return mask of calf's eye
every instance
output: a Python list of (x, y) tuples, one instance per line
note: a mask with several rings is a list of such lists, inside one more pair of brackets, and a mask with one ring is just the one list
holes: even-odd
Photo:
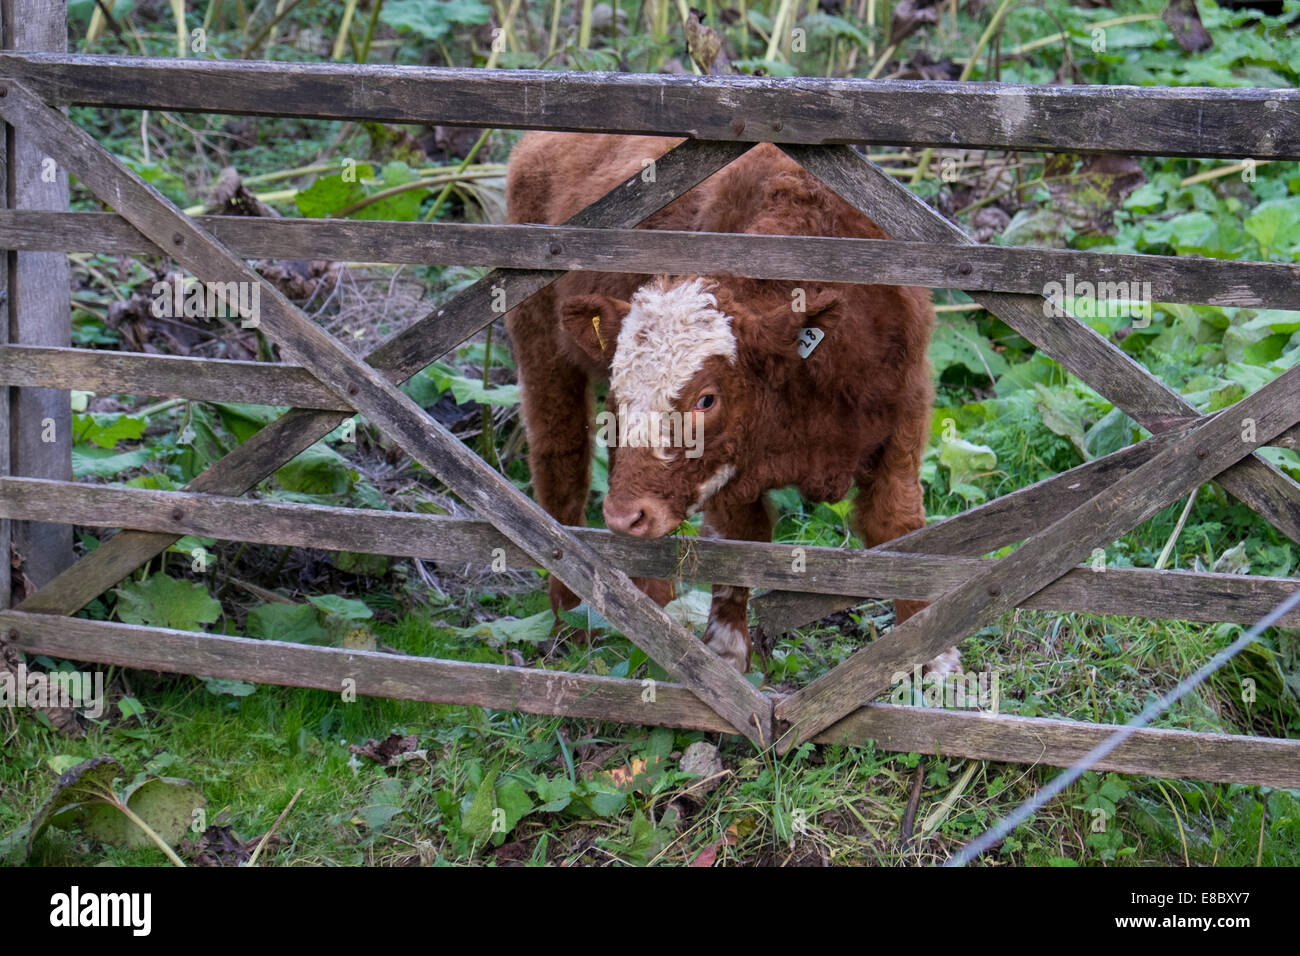
[(706, 410), (712, 407), (715, 403), (716, 399), (715, 395), (709, 393), (700, 395), (696, 402), (695, 410)]

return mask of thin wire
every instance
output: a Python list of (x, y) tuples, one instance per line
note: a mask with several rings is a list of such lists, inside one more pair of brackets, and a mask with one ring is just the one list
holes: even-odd
[(1262, 632), (1300, 604), (1300, 587), (1235, 641), (1165, 695), (1149, 705), (1135, 718), (1104, 740), (1073, 765), (1052, 780), (1010, 814), (947, 860), (943, 866), (963, 866), (1001, 841), (1018, 826), (1100, 760), (1112, 752), (1137, 730), (1144, 727), (1221, 667), (1248, 645), (1257, 639)]

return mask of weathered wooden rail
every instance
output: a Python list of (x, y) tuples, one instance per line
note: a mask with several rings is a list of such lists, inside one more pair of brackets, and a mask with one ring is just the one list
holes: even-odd
[[(1214, 479), (1293, 540), (1300, 541), (1300, 485), (1255, 454), (1260, 447), (1300, 445), (1300, 370), (1289, 371), (1221, 413), (1205, 416), (1082, 321), (1044, 315), (1042, 288), (1068, 274), (1096, 283), (1142, 280), (1159, 300), (1300, 310), (1300, 266), (978, 245), (846, 144), (850, 142), (1300, 160), (1300, 92), (610, 75), (207, 61), (16, 53), (0, 55), (0, 116), (24, 142), (57, 160), (115, 212), (75, 213), (12, 203), (0, 213), (0, 246), (23, 255), (79, 251), (167, 255), (201, 279), (260, 283), (263, 328), (293, 361), (271, 364), (71, 349), (65, 340), (0, 344), (0, 383), (22, 390), (92, 390), (292, 407), (177, 493), (74, 483), (64, 474), (0, 464), (0, 519), (125, 529), (0, 616), (0, 637), (21, 650), (121, 665), (332, 689), (351, 679), (360, 693), (738, 733), (782, 751), (802, 740), (876, 742), (886, 748), (1061, 766), (1077, 759), (1109, 731), (1104, 725), (869, 703), (891, 680), (1015, 607), (1251, 624), (1300, 584), (1292, 579), (1119, 568), (1099, 572), (1079, 562), (1203, 482)], [(571, 269), (623, 272), (722, 272), (795, 280), (905, 284), (962, 289), (1149, 429), (1152, 438), (871, 550), (807, 548), (798, 573), (791, 546), (701, 539), (638, 541), (556, 524), (395, 388), (491, 321), (493, 287), (503, 288), (510, 309)], [(635, 133), (681, 137), (648, 183), (639, 171), (561, 227), (273, 220), (184, 215), (57, 111), (75, 105)], [(548, 568), (673, 675), (648, 698), (640, 681), (300, 646), (71, 618), (80, 608), (184, 535), (487, 564), (503, 548), (510, 566)], [(637, 590), (627, 575), (683, 577), (773, 590), (755, 603), (764, 626), (782, 631), (873, 594), (931, 601), (931, 606), (792, 696), (757, 692)], [(360, 360), (331, 339), (252, 271), (244, 259), (265, 256), (492, 265), (488, 276)], [(634, 227), (760, 141), (773, 141), (894, 236), (889, 241), (637, 231)], [(355, 413), (363, 414), (471, 505), (480, 521), (265, 502), (240, 496)], [(1300, 787), (1300, 741), (1147, 729), (1109, 756), (1102, 767), (1127, 772)], [(981, 556), (1017, 541), (1023, 544), (1000, 560)]]

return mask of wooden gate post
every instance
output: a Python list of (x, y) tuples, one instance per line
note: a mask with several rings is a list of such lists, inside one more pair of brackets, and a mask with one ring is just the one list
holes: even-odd
[[(6, 252), (0, 271), (0, 290), (6, 291), (0, 340), (16, 343), (66, 347), (71, 345), (69, 271), (65, 252)], [(63, 479), (71, 479), (72, 424), (68, 393), (60, 390), (27, 388), (8, 390), (0, 401), (5, 447), (0, 454), (0, 473)], [(8, 208), (63, 210), (68, 209), (68, 178), (57, 157), (48, 157), (10, 126), (3, 127), (4, 205)], [(23, 557), (23, 573), (38, 588), (72, 563), (72, 530), (71, 525), (17, 521), (0, 523), (0, 607), (9, 606), (10, 546)], [(62, 0), (0, 0), (0, 44), (5, 50), (66, 51), (66, 3)]]

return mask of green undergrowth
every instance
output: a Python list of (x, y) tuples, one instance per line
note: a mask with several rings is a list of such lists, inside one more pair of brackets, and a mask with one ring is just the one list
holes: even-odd
[[(738, 738), (381, 699), (342, 702), (336, 693), (261, 685), (243, 696), (213, 693), (199, 678), (115, 672), (109, 682), (143, 707), (122, 706), (80, 741), (59, 737), (36, 717), (23, 716), (0, 773), (0, 830), (10, 831), (31, 815), (53, 784), (55, 759), (111, 753), (128, 768), (193, 780), (207, 798), (208, 822), (249, 843), (268, 830), (299, 788), (303, 791), (279, 831), (286, 839), (264, 854), (267, 865), (465, 863), (685, 864), (703, 855), (717, 864), (936, 863), (1031, 794), (1055, 771), (949, 758), (925, 758), (914, 842), (903, 844), (898, 828), (919, 758), (858, 748), (804, 746), (782, 759), (759, 753)], [(991, 865), (1294, 864), (1300, 851), (1300, 801), (1294, 791), (1089, 773), (984, 861)], [(1003, 713), (1056, 715), (1097, 722), (1120, 722), (1231, 638), (1228, 630), (1087, 616), (1020, 612), (964, 641), (967, 666), (998, 672)], [(1296, 732), (1295, 704), (1285, 704), (1272, 657), (1252, 652), (1157, 722), (1159, 726), (1205, 731)], [(463, 632), (462, 614), (412, 614), (375, 628), (381, 640), (400, 651), (500, 662), (503, 655)], [(35, 864), (76, 864), (90, 859), (123, 864), (163, 864), (161, 852), (100, 846), (73, 832), (51, 829), (37, 845)], [(720, 744), (724, 773), (713, 792), (696, 796), (697, 777), (681, 770), (682, 753), (697, 740)], [(550, 664), (613, 672), (628, 658), (628, 646), (613, 638), (596, 648), (566, 647)], [(415, 754), (397, 767), (382, 767), (348, 749), (391, 734), (416, 734)], [(828, 628), (802, 638), (824, 657), (832, 644), (851, 644), (845, 628)], [(530, 598), (496, 605), (501, 618), (527, 616), (536, 603)], [(1250, 679), (1259, 687), (1254, 705), (1240, 704), (1242, 681)]]

